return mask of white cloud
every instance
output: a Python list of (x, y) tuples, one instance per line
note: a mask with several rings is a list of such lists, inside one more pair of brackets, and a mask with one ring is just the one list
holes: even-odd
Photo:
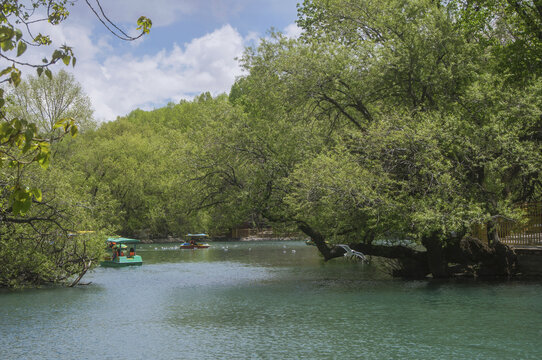
[(295, 23), (292, 23), (285, 28), (283, 32), (286, 37), (297, 39), (301, 35), (302, 31), (302, 29), (298, 27)]
[[(150, 109), (164, 105), (168, 102), (191, 98), (196, 94), (207, 91), (215, 95), (229, 90), (235, 79), (243, 73), (235, 58), (241, 56), (245, 46), (257, 44), (261, 34), (250, 28), (244, 36), (230, 25), (225, 25), (205, 35), (186, 42), (169, 45), (170, 37), (183, 38), (182, 28), (171, 26), (164, 28), (156, 43), (161, 43), (161, 50), (156, 50), (157, 45), (150, 45), (151, 38), (146, 36), (129, 46), (105, 31), (83, 2), (79, 2), (70, 10), (73, 16), (58, 26), (49, 26), (45, 23), (36, 23), (32, 32), (50, 34), (56, 46), (67, 44), (73, 47), (77, 60), (77, 67), (67, 68), (60, 64), (52, 67), (53, 72), (64, 68), (73, 73), (92, 100), (97, 120), (112, 120), (137, 108)], [(259, 3), (270, 5), (265, 0), (99, 0), (111, 20), (120, 24), (133, 23), (142, 13), (154, 20), (152, 28), (181, 23), (189, 16), (193, 19), (201, 19), (202, 24), (230, 24), (234, 17), (247, 16), (242, 10), (247, 8), (263, 10)], [(31, 63), (40, 63), (43, 57), (50, 57), (54, 47), (34, 49), (20, 58)], [(284, 29), (285, 35), (295, 37), (299, 30), (293, 24)], [(271, 5), (285, 7), (294, 0), (278, 0)], [(217, 22), (207, 19), (204, 13), (215, 19), (225, 19)], [(25, 74), (36, 73), (31, 69), (26, 69)], [(121, 28), (132, 28), (127, 24)]]
[(98, 120), (113, 120), (117, 116), (126, 114), (136, 108), (151, 109), (156, 106), (162, 106), (171, 101), (177, 102), (181, 99), (189, 98), (194, 94), (209, 91), (214, 95), (228, 91), (237, 76), (241, 75), (242, 71), (234, 58), (240, 56), (244, 50), (245, 39), (229, 24), (215, 31), (181, 46), (175, 44), (171, 50), (163, 50), (156, 54), (139, 57), (129, 54), (109, 56), (100, 62), (99, 57), (87, 58), (76, 66), (74, 73), (91, 99), (95, 110), (95, 115)]

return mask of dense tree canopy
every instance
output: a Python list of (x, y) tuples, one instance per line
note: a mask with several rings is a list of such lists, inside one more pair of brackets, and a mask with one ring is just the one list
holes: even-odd
[[(342, 253), (324, 245), (323, 239), (367, 245), (383, 239), (410, 239), (424, 245), (431, 260), (423, 260), (427, 269), (417, 269), (438, 276), (448, 276), (448, 265), (457, 259), (446, 258), (446, 249), (455, 249), (474, 224), (487, 222), (493, 235), (497, 218), (521, 219), (514, 205), (520, 202), (539, 200), (541, 195), (540, 171), (542, 163), (540, 144), (541, 115), (539, 67), (527, 75), (527, 64), (517, 58), (502, 59), (505, 51), (522, 41), (521, 51), (533, 54), (540, 50), (532, 29), (516, 16), (508, 17), (503, 14), (518, 11), (505, 4), (479, 4), (487, 8), (482, 19), (476, 18), (467, 4), (452, 2), (444, 4), (427, 1), (345, 1), (306, 1), (299, 8), (299, 25), (305, 30), (299, 40), (288, 40), (278, 35), (254, 49), (248, 49), (242, 62), (250, 74), (233, 85), (230, 102), (242, 107), (249, 121), (242, 133), (232, 140), (239, 146), (220, 148), (221, 158), (227, 150), (238, 164), (237, 173), (251, 173), (242, 181), (243, 189), (259, 189), (249, 196), (254, 210), (271, 220), (298, 225), (299, 229), (315, 239), (325, 257), (331, 258)], [(208, 171), (210, 188), (238, 192), (227, 179)], [(364, 251), (383, 254), (376, 246), (363, 246)], [(260, 135), (257, 142), (242, 137), (252, 132)], [(263, 150), (276, 149), (267, 155)], [(265, 177), (256, 176), (262, 170)]]
[[(523, 214), (516, 204), (542, 200), (542, 104), (540, 6), (536, 1), (489, 1), (369, 0), (307, 0), (299, 5), (298, 25), (304, 30), (297, 40), (275, 33), (246, 51), (240, 61), (247, 75), (236, 80), (229, 94), (212, 97), (209, 93), (152, 111), (138, 110), (95, 129), (89, 127), (78, 137), (54, 146), (59, 155), (54, 170), (29, 171), (37, 180), (29, 192), (37, 199), (42, 188), (57, 194), (54, 200), (74, 206), (32, 209), (66, 209), (66, 218), (96, 229), (140, 237), (159, 238), (197, 231), (221, 234), (241, 223), (272, 224), (275, 230), (296, 230), (312, 238), (325, 259), (343, 256), (344, 250), (333, 245), (344, 243), (367, 254), (397, 259), (397, 275), (446, 277), (465, 272), (474, 275), (509, 275), (515, 272), (514, 252), (499, 243), (496, 229), (501, 218), (521, 223)], [(487, 246), (469, 236), (474, 225), (486, 223), (491, 243)], [(58, 191), (66, 182), (72, 191)], [(2, 175), (17, 177), (15, 171)]]
[[(346, 243), (367, 253), (400, 259), (404, 274), (450, 276), (449, 263), (474, 264), (471, 273), (510, 273), (513, 258), (506, 267), (485, 263), (464, 252), (464, 240), (474, 224), (486, 223), (493, 239), (498, 218), (521, 221), (522, 214), (514, 204), (541, 199), (541, 85), (538, 68), (524, 59), (538, 56), (540, 49), (533, 3), (483, 2), (384, 1), (314, 0), (300, 4), (298, 25), (304, 30), (299, 39), (288, 39), (277, 33), (246, 50), (241, 62), (248, 74), (234, 84), (229, 95), (213, 99), (206, 93), (191, 102), (183, 102), (150, 112), (137, 111), (86, 136), (84, 148), (95, 147), (96, 159), (75, 160), (84, 166), (95, 191), (105, 191), (119, 202), (122, 228), (127, 233), (141, 232), (157, 236), (178, 235), (195, 227), (219, 233), (243, 222), (272, 223), (275, 229), (296, 229), (313, 238), (326, 259), (343, 255), (341, 250), (323, 242)], [(395, 239), (423, 245), (425, 250), (410, 246), (389, 246)]]

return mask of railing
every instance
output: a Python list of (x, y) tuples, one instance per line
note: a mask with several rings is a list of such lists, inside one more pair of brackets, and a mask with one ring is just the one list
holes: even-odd
[[(542, 246), (542, 202), (521, 204), (520, 207), (525, 213), (526, 222), (519, 223), (504, 219), (497, 219), (497, 232), (501, 242), (510, 245), (519, 245)], [(487, 225), (482, 225), (474, 226), (472, 230), (472, 236), (476, 237), (484, 242), (488, 243), (487, 230)]]

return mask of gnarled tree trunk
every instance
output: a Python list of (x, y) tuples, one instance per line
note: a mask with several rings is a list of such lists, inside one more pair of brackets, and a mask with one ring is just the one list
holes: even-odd
[[(393, 276), (412, 278), (421, 278), (429, 276), (436, 278), (447, 278), (457, 276), (510, 277), (518, 272), (517, 258), (514, 250), (498, 241), (494, 241), (491, 245), (486, 245), (476, 238), (468, 237), (444, 242), (438, 233), (433, 233), (422, 238), (422, 243), (427, 250), (416, 250), (410, 247), (399, 245), (393, 246), (377, 245), (361, 243), (349, 243), (350, 248), (369, 256), (374, 256), (397, 260), (401, 268), (393, 271)], [(342, 257), (346, 251), (340, 247), (330, 246), (325, 243), (325, 237), (305, 223), (298, 226), (300, 230), (309, 235), (326, 261), (338, 257)]]

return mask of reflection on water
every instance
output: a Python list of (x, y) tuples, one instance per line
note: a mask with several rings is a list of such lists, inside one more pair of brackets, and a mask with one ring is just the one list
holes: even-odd
[(144, 245), (139, 249), (144, 261), (144, 266), (127, 268), (99, 268), (84, 279), (93, 285), (69, 289), (49, 289), (0, 292), (0, 357), (8, 359), (216, 359), (249, 358), (260, 359), (366, 359), (416, 358), (538, 359), (542, 357), (539, 343), (542, 336), (542, 284), (538, 282), (442, 282), (393, 280), (378, 272), (374, 267), (339, 259), (324, 264), (314, 248), (299, 242), (263, 242), (259, 243), (216, 243), (208, 250), (181, 250), (172, 244)]

